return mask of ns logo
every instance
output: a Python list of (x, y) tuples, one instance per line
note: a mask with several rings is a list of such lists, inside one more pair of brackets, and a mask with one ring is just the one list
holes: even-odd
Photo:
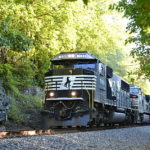
[(70, 89), (71, 85), (72, 81), (71, 83), (71, 77), (66, 77), (66, 75), (63, 79), (61, 86), (62, 89)]
[(66, 87), (70, 88), (70, 85), (71, 81), (69, 77), (68, 76), (64, 85)]

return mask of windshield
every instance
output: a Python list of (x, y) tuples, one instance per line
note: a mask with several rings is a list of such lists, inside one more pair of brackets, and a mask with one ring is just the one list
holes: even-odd
[(87, 69), (95, 71), (96, 67), (96, 64), (75, 64), (74, 63), (73, 68), (78, 68)]
[(139, 88), (130, 88), (130, 93), (133, 94), (138, 94), (139, 92)]
[(60, 63), (62, 64), (53, 64), (53, 69), (74, 69), (78, 68), (91, 70), (92, 71), (96, 71), (96, 63), (81, 63), (69, 64), (63, 63), (65, 64)]

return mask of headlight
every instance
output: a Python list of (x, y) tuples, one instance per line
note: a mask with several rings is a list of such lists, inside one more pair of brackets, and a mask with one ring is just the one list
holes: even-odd
[(76, 96), (76, 91), (72, 91), (71, 94), (71, 96)]
[(50, 92), (49, 95), (51, 97), (53, 97), (55, 95), (54, 92)]

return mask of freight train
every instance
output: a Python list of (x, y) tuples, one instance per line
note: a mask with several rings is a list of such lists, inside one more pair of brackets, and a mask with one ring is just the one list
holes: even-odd
[(93, 55), (85, 51), (81, 52), (63, 52), (59, 54), (51, 60), (51, 68), (45, 75), (45, 96), (44, 109), (42, 112), (42, 116), (43, 120), (42, 123), (45, 128), (54, 127), (60, 127), (83, 126), (96, 126), (117, 124), (121, 124), (142, 123), (150, 122), (150, 95), (143, 95), (142, 90), (135, 85), (131, 85), (129, 84), (113, 72), (113, 69), (108, 66), (98, 59)]

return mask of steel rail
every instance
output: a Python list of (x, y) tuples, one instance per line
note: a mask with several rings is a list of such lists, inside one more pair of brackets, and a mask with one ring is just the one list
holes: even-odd
[(146, 126), (150, 126), (150, 124), (144, 124), (140, 125), (134, 124), (135, 125), (130, 125), (126, 126), (128, 125), (121, 126), (117, 125), (113, 126), (102, 126), (100, 127), (86, 128), (83, 127), (79, 128), (74, 127), (70, 128), (55, 129), (41, 130), (34, 130), (18, 131), (1, 131), (0, 134), (0, 139), (8, 138), (23, 137), (34, 136), (47, 135), (58, 134), (71, 133), (82, 132), (86, 132), (95, 131), (116, 129), (129, 128), (137, 127)]

